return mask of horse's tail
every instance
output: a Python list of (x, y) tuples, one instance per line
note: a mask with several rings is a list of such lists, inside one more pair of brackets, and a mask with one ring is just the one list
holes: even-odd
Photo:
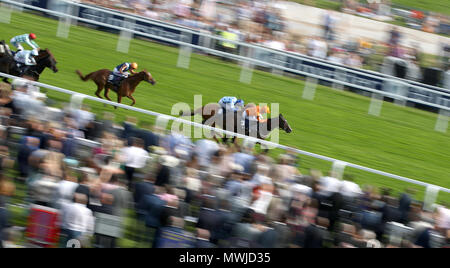
[(84, 81), (88, 81), (94, 73), (94, 72), (89, 74), (85, 76), (84, 77), (80, 70), (76, 70), (76, 72), (80, 78), (80, 79)]

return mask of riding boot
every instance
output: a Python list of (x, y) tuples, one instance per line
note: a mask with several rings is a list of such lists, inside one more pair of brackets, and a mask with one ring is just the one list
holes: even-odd
[(23, 65), (20, 63), (16, 63), (15, 65), (15, 69), (19, 75), (17, 76), (21, 76), (23, 73)]
[(31, 67), (27, 65), (23, 68), (21, 75), (25, 75), (29, 69)]

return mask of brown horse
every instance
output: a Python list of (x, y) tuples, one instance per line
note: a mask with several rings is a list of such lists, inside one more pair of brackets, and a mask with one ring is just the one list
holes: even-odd
[(108, 78), (112, 72), (107, 69), (104, 69), (91, 73), (85, 76), (78, 70), (75, 71), (83, 81), (93, 80), (97, 86), (97, 90), (94, 94), (101, 99), (100, 93), (105, 89), (104, 95), (107, 100), (111, 101), (108, 95), (110, 89), (117, 93), (118, 99), (117, 103), (121, 103), (122, 98), (126, 97), (132, 100), (131, 106), (135, 105), (136, 101), (132, 95), (135, 91), (140, 82), (145, 81), (155, 86), (156, 82), (150, 73), (146, 70), (142, 71), (123, 80), (118, 87), (113, 85), (112, 83), (108, 82)]

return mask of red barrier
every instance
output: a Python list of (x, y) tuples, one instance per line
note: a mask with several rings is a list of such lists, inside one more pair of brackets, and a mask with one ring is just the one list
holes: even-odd
[(60, 232), (59, 223), (59, 211), (51, 208), (37, 205), (33, 205), (30, 210), (26, 235), (27, 240), (32, 244), (41, 247), (50, 248), (58, 246)]

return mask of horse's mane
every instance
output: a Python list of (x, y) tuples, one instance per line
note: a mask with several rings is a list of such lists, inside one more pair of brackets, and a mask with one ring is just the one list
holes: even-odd
[(44, 57), (48, 56), (54, 59), (55, 59), (53, 55), (48, 48), (44, 49), (42, 49), (39, 51), (39, 55), (36, 57), (40, 59), (40, 58), (44, 58)]

